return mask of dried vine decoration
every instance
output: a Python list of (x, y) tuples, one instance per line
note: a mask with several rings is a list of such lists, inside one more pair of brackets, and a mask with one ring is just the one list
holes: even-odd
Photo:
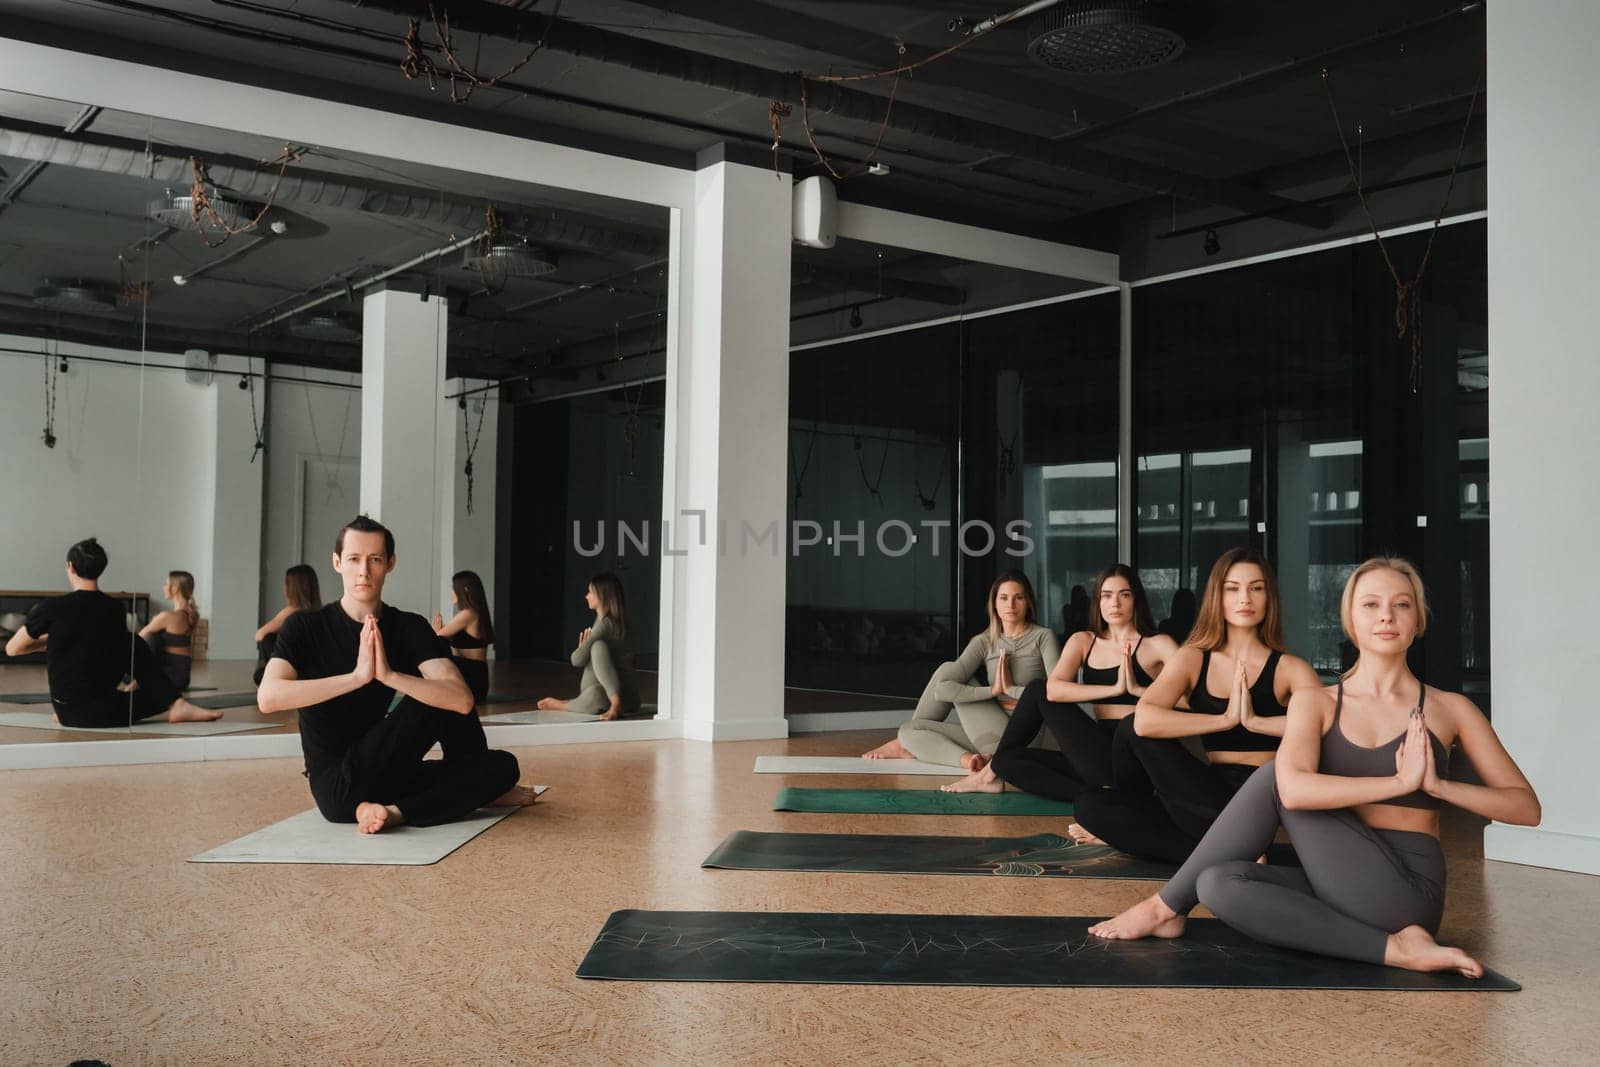
[(796, 509), (803, 494), (804, 480), (810, 465), (818, 434), (814, 426), (810, 431), (808, 446), (803, 460), (800, 464), (798, 470), (795, 470), (794, 455), (792, 448), (789, 455), (789, 464), (794, 477), (795, 489), (794, 493)]
[(867, 478), (863, 460), (864, 447), (861, 436), (855, 436), (853, 444), (855, 458), (861, 478), (871, 497), (881, 505), (883, 500), (880, 490), (883, 481), (888, 453), (892, 442), (888, 438), (884, 440), (875, 482)]
[(1019, 375), (1016, 393), (1016, 402), (1014, 414), (1014, 423), (1009, 441), (1002, 433), (999, 438), (999, 452), (998, 463), (999, 473), (1003, 476), (1010, 476), (1016, 472), (1016, 448), (1020, 436), (1023, 410), (1023, 393), (1021, 380)]
[(802, 119), (808, 142), (819, 161), (834, 179), (842, 181), (863, 173), (871, 167), (889, 127), (889, 122), (900, 82), (898, 76), (892, 84), (884, 115), (871, 149), (855, 167), (841, 173), (826, 156), (817, 144), (809, 113), (808, 92), (806, 86), (807, 76), (801, 75), (800, 94), (802, 110)]
[(118, 298), (123, 306), (142, 305), (148, 304), (153, 288), (153, 283), (149, 280), (132, 281), (128, 276), (126, 260), (118, 256), (119, 274), (119, 285)]
[(480, 398), (477, 423), (476, 428), (469, 432), (468, 404), (466, 398), (461, 397), (458, 405), (463, 413), (463, 433), (466, 450), (466, 457), (463, 469), (466, 486), (466, 512), (469, 516), (473, 514), (473, 498), (475, 482), (474, 473), (474, 458), (480, 441), (488, 403), (487, 399)]
[(770, 100), (769, 105), (769, 116), (773, 137), (771, 149), (773, 156), (773, 164), (775, 175), (781, 179), (782, 175), (779, 163), (779, 155), (782, 139), (782, 122), (791, 116), (793, 111), (792, 105), (776, 100)]
[(52, 356), (47, 347), (44, 356), (44, 393), (45, 423), (42, 435), (43, 442), (48, 449), (53, 449), (58, 441), (54, 432), (57, 386), (59, 371), (59, 340), (56, 353)]
[[(641, 379), (637, 384), (629, 409), (624, 420), (623, 435), (628, 457), (628, 478), (634, 478), (638, 444), (642, 438), (642, 422), (640, 415), (644, 383)], [(624, 389), (624, 399), (628, 395)]]
[(520, 71), (542, 50), (546, 39), (556, 23), (561, 7), (561, 0), (557, 0), (547, 19), (544, 31), (526, 55), (500, 74), (487, 78), (460, 60), (456, 54), (450, 23), (448, 5), (437, 5), (430, 0), (428, 7), (429, 17), (434, 29), (438, 49), (444, 57), (448, 67), (444, 72), (428, 57), (420, 39), (419, 20), (410, 19), (404, 41), (406, 52), (399, 67), (408, 81), (424, 76), (428, 81), (430, 90), (436, 90), (441, 76), (448, 82), (451, 103), (466, 104), (478, 88), (490, 88)]
[(914, 489), (917, 497), (923, 509), (930, 512), (936, 509), (938, 501), (938, 495), (945, 477), (948, 457), (948, 446), (941, 450), (938, 466), (938, 478), (931, 492), (927, 493), (923, 491), (920, 479), (920, 471), (916, 465), (914, 449), (913, 475)]
[[(271, 210), (289, 165), (299, 163), (306, 150), (286, 143), (278, 156), (260, 163), (263, 168), (277, 166), (278, 172), (273, 185), (264, 203), (249, 221), (239, 226), (233, 226), (222, 217), (213, 202), (207, 164), (196, 155), (189, 158), (192, 177), (190, 188), (190, 218), (206, 247), (215, 248), (226, 242), (231, 237), (254, 230)], [(202, 224), (202, 218), (209, 224), (209, 229), (222, 232), (222, 238), (214, 242), (209, 239), (208, 226)]]
[(1323, 67), (1320, 77), (1359, 202), (1395, 287), (1396, 295), (1395, 321), (1398, 337), (1411, 339), (1410, 386), (1413, 395), (1419, 390), (1423, 364), (1423, 309), (1421, 288), (1436, 236), (1447, 208), (1460, 167), (1481, 87), (1481, 79), (1474, 87), (1446, 188), (1429, 233), (1422, 257), (1414, 276), (1408, 280), (1402, 278), (1385, 242), (1370, 208), (1362, 185), (1359, 171), (1344, 131), (1332, 90), (1330, 71)]

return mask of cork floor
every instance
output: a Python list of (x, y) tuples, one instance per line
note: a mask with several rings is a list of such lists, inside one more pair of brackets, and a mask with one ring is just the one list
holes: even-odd
[[(0, 772), (0, 1064), (58, 1064), (93, 1056), (117, 1065), (151, 1063), (671, 1063), (1136, 1062), (1341, 1062), (1592, 1063), (1599, 1042), (1600, 934), (1575, 916), (1592, 912), (1600, 879), (1482, 861), (1476, 824), (1460, 819), (1446, 825), (1451, 884), (1443, 934), (1525, 985), (1515, 994), (637, 984), (578, 981), (572, 974), (608, 913), (619, 908), (1107, 915), (1149, 891), (1149, 883), (703, 871), (697, 864), (724, 835), (736, 829), (1002, 835), (1059, 828), (1059, 819), (778, 814), (767, 809), (782, 784), (861, 786), (866, 780), (752, 774), (756, 754), (853, 754), (887, 735), (875, 731), (713, 745), (675, 740), (520, 749), (525, 778), (555, 787), (535, 808), (513, 815), (434, 867), (394, 868), (191, 865), (184, 858), (310, 806), (296, 760)], [(930, 779), (882, 779), (881, 785), (928, 789)]]

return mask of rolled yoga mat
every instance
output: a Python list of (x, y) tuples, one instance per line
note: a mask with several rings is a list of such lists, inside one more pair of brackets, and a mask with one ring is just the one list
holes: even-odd
[(1243, 988), (1417, 991), (1514, 991), (1519, 984), (1491, 970), (1475, 981), (1455, 974), (1426, 974), (1273, 948), (1249, 939), (1213, 919), (1191, 919), (1184, 938), (1105, 942), (1086, 932), (1100, 917), (927, 915), (622, 910), (612, 913), (576, 973), (581, 978), (609, 980), (1050, 987)]
[(906, 835), (808, 834), (738, 831), (726, 838), (701, 864), (707, 868), (774, 871), (1095, 878), (1164, 881), (1177, 871), (1174, 866), (1137, 859), (1105, 846), (1082, 845), (1050, 832), (1022, 837), (957, 837)]
[(771, 755), (758, 757), (755, 764), (755, 773), (779, 773), (794, 774), (809, 773), (879, 775), (924, 775), (950, 777), (964, 777), (967, 772), (959, 767), (950, 767), (908, 759), (870, 760), (855, 756), (838, 757), (828, 756), (793, 756)]
[(946, 793), (936, 789), (895, 790), (887, 789), (836, 789), (787, 787), (779, 790), (773, 805), (775, 811), (831, 813), (1054, 816), (1066, 816), (1074, 813), (1072, 804), (1018, 792), (992, 793)]

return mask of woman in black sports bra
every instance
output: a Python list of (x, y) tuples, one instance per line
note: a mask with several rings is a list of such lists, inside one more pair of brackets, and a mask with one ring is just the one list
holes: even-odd
[(171, 609), (158, 613), (138, 632), (161, 657), (163, 673), (181, 691), (190, 688), (192, 675), (193, 635), (199, 619), (199, 609), (194, 597), (194, 577), (189, 571), (172, 570), (163, 586), (163, 594), (173, 605)]
[[(1178, 650), (1174, 640), (1157, 632), (1143, 585), (1133, 569), (1119, 562), (1099, 573), (1088, 605), (1088, 628), (1071, 636), (1048, 677), (1029, 683), (1020, 696), (990, 763), (962, 780), (940, 788), (949, 792), (1000, 792), (1008, 786), (1053, 799), (1072, 801), (1084, 790), (1112, 785), (1115, 775), (1112, 741), (1120, 721), (1131, 714), (1141, 694)], [(1032, 746), (1045, 726), (1060, 751)], [(1084, 713), (1083, 703), (1092, 705), (1092, 717)]]
[[(1443, 800), (1497, 822), (1536, 826), (1542, 814), (1536, 794), (1478, 709), (1462, 695), (1427, 689), (1406, 665), (1406, 650), (1427, 628), (1426, 600), (1420, 576), (1406, 560), (1376, 557), (1359, 566), (1347, 582), (1341, 604), (1342, 628), (1360, 653), (1356, 665), (1336, 686), (1295, 692), (1278, 758), (1253, 774), (1173, 879), (1156, 894), (1090, 932), (1117, 939), (1181, 936), (1187, 913), (1198, 901), (1236, 928), (1260, 941), (1316, 953), (1417, 970), (1454, 970), (1470, 977), (1482, 976), (1482, 965), (1464, 952), (1435, 942), (1444, 904), (1445, 862), (1439, 843), (1439, 807)], [(1281, 825), (1288, 832), (1302, 867), (1278, 867), (1255, 863)], [(1483, 785), (1452, 781), (1446, 776), (1450, 749), (1458, 743)]]
[[(1286, 704), (1292, 691), (1321, 684), (1309, 663), (1284, 651), (1277, 584), (1270, 563), (1254, 548), (1236, 548), (1220, 556), (1210, 572), (1200, 611), (1188, 640), (1141, 698), (1119, 741), (1131, 749), (1149, 782), (1121, 773), (1114, 788), (1084, 792), (1076, 802), (1076, 824), (1067, 831), (1079, 843), (1103, 843), (1144, 858), (1181, 863), (1255, 768), (1271, 759), (1284, 730)], [(1198, 745), (1205, 757), (1197, 758), (1190, 744)]]
[(477, 711), (481, 715), (488, 700), (488, 684), (487, 649), (494, 639), (492, 620), (483, 583), (475, 571), (463, 570), (453, 574), (451, 596), (454, 613), (447, 624), (440, 613), (435, 614), (432, 621), (435, 634), (449, 639), (454, 662), (473, 695)]

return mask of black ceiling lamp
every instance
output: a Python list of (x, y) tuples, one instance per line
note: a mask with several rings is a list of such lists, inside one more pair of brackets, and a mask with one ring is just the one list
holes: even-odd
[(1221, 246), (1217, 231), (1213, 228), (1208, 228), (1205, 232), (1203, 240), (1203, 250), (1207, 256), (1214, 256), (1220, 252)]

